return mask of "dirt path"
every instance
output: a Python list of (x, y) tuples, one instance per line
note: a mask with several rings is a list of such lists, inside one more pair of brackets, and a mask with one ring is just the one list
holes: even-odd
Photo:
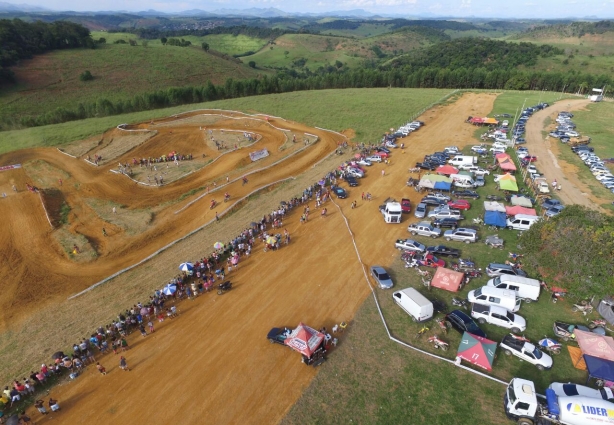
[[(315, 327), (332, 325), (350, 319), (369, 293), (341, 213), (347, 216), (365, 266), (376, 264), (388, 265), (397, 254), (391, 241), (406, 234), (407, 223), (416, 219), (406, 217), (401, 225), (384, 224), (378, 209), (379, 202), (389, 196), (408, 197), (415, 203), (421, 195), (406, 186), (407, 168), (426, 153), (454, 144), (461, 145), (475, 143), (473, 137), (474, 127), (463, 122), (467, 115), (487, 115), (492, 109), (495, 95), (466, 94), (455, 103), (427, 111), (421, 118), (427, 125), (405, 141), (408, 147), (404, 153), (395, 150), (390, 165), (377, 164), (370, 168), (359, 187), (350, 189), (350, 198), (338, 201), (341, 211), (328, 203), (328, 218), (320, 218), (316, 212), (307, 224), (300, 225), (296, 211), (284, 224), (292, 235), (292, 243), (278, 251), (264, 253), (260, 244), (229, 278), (233, 280), (233, 290), (221, 296), (213, 293), (205, 294), (194, 301), (182, 302), (180, 318), (160, 324), (155, 333), (144, 338), (139, 335), (130, 336), (131, 349), (125, 353), (132, 370), (126, 373), (118, 369), (118, 356), (108, 355), (100, 359), (110, 373), (102, 377), (90, 367), (80, 378), (52, 391), (52, 395), (62, 403), (63, 411), (43, 418), (36, 412), (30, 411), (40, 425), (60, 419), (62, 423), (228, 423), (269, 424), (279, 422), (309, 383), (317, 371), (301, 364), (299, 355), (284, 347), (269, 344), (264, 337), (272, 326), (292, 326), (301, 320)], [(372, 202), (361, 202), (361, 191), (369, 191), (376, 197)], [(350, 202), (358, 200), (358, 208), (350, 209)]]
[(541, 174), (547, 178), (548, 183), (552, 183), (555, 179), (561, 185), (562, 189), (556, 193), (564, 204), (578, 204), (593, 209), (604, 211), (599, 205), (598, 201), (584, 182), (579, 179), (577, 175), (578, 167), (559, 158), (561, 148), (569, 149), (557, 139), (546, 136), (542, 137), (542, 132), (545, 128), (545, 121), (547, 117), (551, 118), (553, 123), (560, 111), (572, 111), (584, 108), (591, 102), (587, 99), (562, 100), (545, 109), (537, 112), (527, 122), (527, 146), (532, 154), (538, 157), (537, 166)]

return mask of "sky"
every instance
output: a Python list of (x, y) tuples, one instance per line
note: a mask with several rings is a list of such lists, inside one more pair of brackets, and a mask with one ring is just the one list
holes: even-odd
[(614, 18), (614, 0), (207, 0), (178, 0), (174, 1), (146, 0), (100, 0), (96, 2), (85, 2), (81, 0), (26, 0), (22, 2), (59, 11), (63, 10), (84, 11), (117, 10), (140, 11), (151, 9), (169, 13), (177, 13), (185, 10), (198, 9), (209, 11), (220, 9), (275, 8), (288, 12), (302, 12), (323, 13), (330, 11), (361, 9), (378, 14), (391, 14), (405, 16), (431, 15), (436, 16), (471, 17), (506, 18), (530, 18), (539, 19), (576, 18), (595, 16), (603, 19)]

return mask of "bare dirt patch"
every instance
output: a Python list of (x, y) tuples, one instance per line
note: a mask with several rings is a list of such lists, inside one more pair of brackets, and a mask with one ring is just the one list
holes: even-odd
[(117, 158), (126, 153), (141, 145), (156, 135), (156, 131), (142, 132), (136, 132), (132, 133), (116, 130), (113, 135), (108, 135), (103, 141), (100, 148), (93, 151), (91, 155), (92, 156), (96, 154), (101, 156), (103, 158), (98, 164), (104, 164), (113, 161)]
[(23, 167), (28, 175), (32, 180), (32, 184), (40, 188), (58, 187), (60, 179), (62, 180), (62, 185), (67, 182), (70, 176), (70, 173), (56, 166), (52, 165), (48, 162), (43, 160), (35, 160), (33, 161), (29, 161), (23, 164)]
[(73, 156), (80, 157), (84, 155), (94, 149), (102, 143), (102, 138), (99, 136), (89, 138), (80, 141), (76, 141), (62, 147), (61, 150)]
[(145, 231), (151, 226), (155, 216), (153, 212), (149, 209), (142, 210), (134, 209), (128, 209), (125, 205), (117, 204), (107, 200), (97, 199), (85, 199), (86, 204), (91, 207), (101, 219), (116, 226), (121, 227), (129, 235), (135, 235)]

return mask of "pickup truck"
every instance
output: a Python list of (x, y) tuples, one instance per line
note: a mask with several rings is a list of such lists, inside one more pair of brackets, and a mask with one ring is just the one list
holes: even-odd
[(499, 345), (503, 351), (505, 355), (513, 355), (536, 366), (540, 370), (546, 370), (551, 369), (553, 362), (551, 357), (540, 350), (534, 345), (522, 339), (520, 339), (511, 334), (505, 336)]
[(524, 332), (526, 329), (526, 322), (524, 318), (514, 313), (510, 312), (504, 308), (492, 305), (486, 305), (474, 303), (473, 304), (471, 315), (474, 318), (481, 324), (487, 323), (503, 327), (509, 329), (514, 333)]
[(395, 244), (395, 248), (405, 251), (415, 251), (423, 253), (426, 251), (426, 246), (414, 240), (410, 239), (398, 239)]

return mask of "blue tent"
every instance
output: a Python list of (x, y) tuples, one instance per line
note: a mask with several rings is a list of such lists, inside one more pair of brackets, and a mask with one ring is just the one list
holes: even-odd
[(450, 191), (451, 189), (451, 183), (446, 182), (442, 181), (437, 181), (436, 183), (435, 181), (434, 189), (439, 190), (446, 191)]
[(506, 215), (504, 212), (490, 211), (485, 211), (484, 222), (487, 225), (491, 225), (503, 228), (507, 227), (506, 226)]
[(583, 357), (585, 361), (587, 368), (588, 372), (588, 376), (587, 383), (590, 378), (602, 379), (609, 381), (614, 381), (614, 362), (610, 360), (603, 359), (585, 354)]

